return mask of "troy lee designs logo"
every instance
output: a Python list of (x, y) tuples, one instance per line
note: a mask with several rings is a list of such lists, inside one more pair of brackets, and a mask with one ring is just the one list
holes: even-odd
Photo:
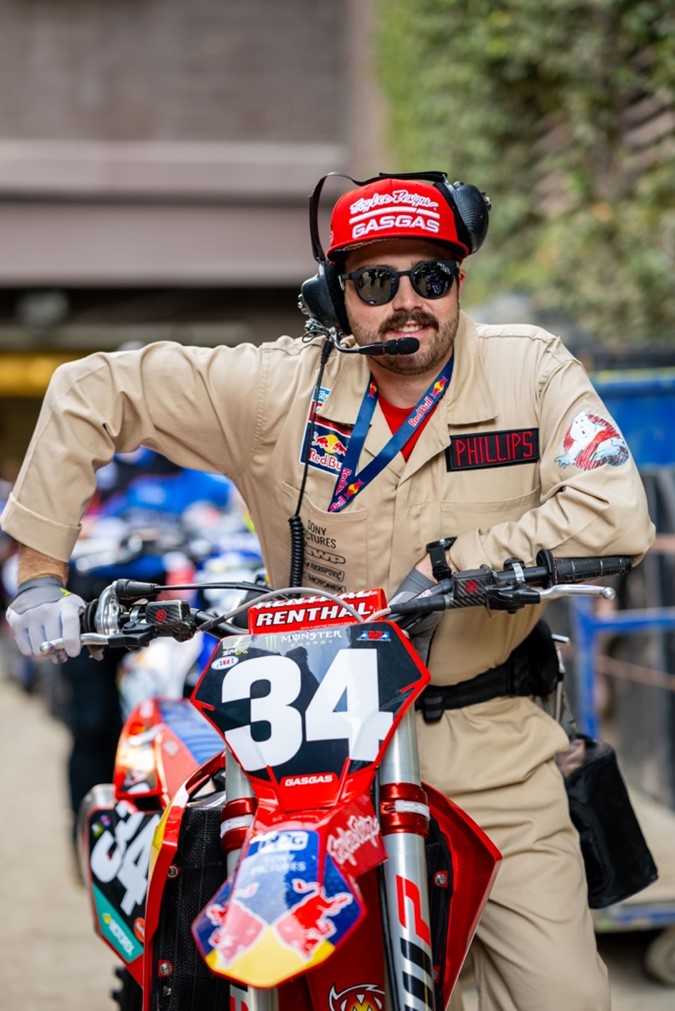
[(371, 815), (358, 816), (354, 815), (349, 818), (347, 831), (339, 827), (336, 836), (329, 836), (327, 846), (328, 852), (338, 864), (343, 865), (346, 861), (355, 866), (354, 854), (360, 847), (368, 843), (375, 844), (379, 835), (380, 827), (378, 819)]
[(353, 239), (364, 239), (392, 229), (413, 234), (426, 233), (438, 235), (441, 225), (441, 216), (438, 210), (439, 204), (428, 196), (412, 192), (406, 189), (400, 189), (391, 194), (376, 194), (369, 198), (361, 198), (351, 205), (351, 214), (349, 222)]
[(353, 216), (353, 221), (358, 215), (366, 214), (376, 208), (384, 207), (394, 204), (403, 204), (416, 209), (421, 207), (435, 210), (439, 206), (437, 201), (433, 201), (429, 196), (412, 192), (406, 189), (397, 189), (393, 193), (375, 194), (369, 198), (359, 198), (350, 207), (350, 212)]

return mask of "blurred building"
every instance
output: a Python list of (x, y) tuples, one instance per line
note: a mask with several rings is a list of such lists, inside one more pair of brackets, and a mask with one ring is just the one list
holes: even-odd
[(331, 169), (365, 175), (387, 167), (381, 160), (378, 107), (369, 58), (371, 27), (370, 4), (361, 0), (144, 0), (0, 0), (3, 58), (0, 71), (0, 464), (22, 455), (49, 375), (59, 360), (132, 340), (172, 339), (203, 344), (258, 342), (284, 333), (301, 334), (304, 322), (296, 307), (299, 283), (314, 272), (307, 225), (308, 196), (319, 178)]

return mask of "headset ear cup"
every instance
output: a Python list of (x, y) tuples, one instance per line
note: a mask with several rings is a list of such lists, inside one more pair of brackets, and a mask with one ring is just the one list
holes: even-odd
[(337, 268), (330, 261), (320, 261), (317, 273), (314, 277), (308, 279), (301, 285), (301, 297), (305, 307), (311, 317), (315, 318), (326, 327), (334, 328), (343, 333), (348, 333), (350, 329), (346, 314), (344, 300), (344, 294), (340, 285)]
[(459, 215), (466, 231), (466, 237), (469, 242), (470, 253), (475, 253), (482, 245), (488, 232), (490, 204), (489, 198), (474, 185), (460, 182), (455, 182), (450, 188)]

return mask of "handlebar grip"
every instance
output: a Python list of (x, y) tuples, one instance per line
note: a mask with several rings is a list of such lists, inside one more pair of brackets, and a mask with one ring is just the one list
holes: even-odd
[(98, 597), (92, 601), (86, 604), (86, 607), (80, 615), (80, 629), (81, 633), (91, 633), (96, 632), (96, 628), (95, 619), (98, 602)]
[(558, 558), (552, 560), (553, 575), (553, 583), (576, 583), (607, 576), (622, 575), (628, 574), (632, 567), (632, 559), (627, 556), (604, 556), (606, 557)]

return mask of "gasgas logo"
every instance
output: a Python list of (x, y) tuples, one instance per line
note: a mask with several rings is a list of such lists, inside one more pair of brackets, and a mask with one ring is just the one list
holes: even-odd
[(304, 786), (331, 783), (336, 778), (334, 774), (316, 774), (312, 775), (305, 775), (285, 777), (282, 781), (282, 787)]
[(363, 984), (350, 987), (338, 993), (334, 985), (331, 990), (329, 996), (330, 1011), (384, 1011), (385, 1005), (385, 992), (375, 984)]

